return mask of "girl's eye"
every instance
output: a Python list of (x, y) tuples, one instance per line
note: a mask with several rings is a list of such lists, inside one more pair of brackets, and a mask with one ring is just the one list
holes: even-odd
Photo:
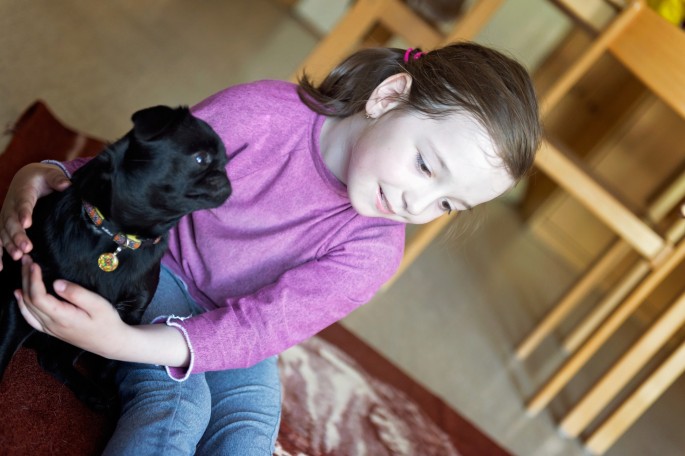
[(201, 151), (194, 154), (194, 158), (197, 164), (202, 165), (207, 165), (210, 161), (211, 159), (209, 153), (205, 151)]
[(445, 200), (443, 200), (440, 204), (441, 207), (444, 211), (448, 213), (448, 215), (451, 214), (451, 213), (453, 210), (452, 206), (449, 201)]
[(419, 152), (416, 156), (416, 165), (420, 172), (421, 172), (431, 178), (432, 174), (432, 173)]

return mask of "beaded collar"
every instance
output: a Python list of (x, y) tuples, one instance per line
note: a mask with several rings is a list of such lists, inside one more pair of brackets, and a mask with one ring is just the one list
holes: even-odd
[(115, 252), (101, 254), (98, 259), (98, 265), (100, 269), (106, 272), (114, 271), (118, 267), (119, 261), (117, 254), (121, 252), (123, 248), (135, 250), (143, 246), (156, 244), (160, 242), (161, 236), (154, 239), (141, 239), (136, 236), (114, 230), (113, 226), (102, 214), (96, 207), (85, 201), (82, 201), (84, 211), (95, 226), (100, 230), (112, 238), (112, 239), (118, 246)]

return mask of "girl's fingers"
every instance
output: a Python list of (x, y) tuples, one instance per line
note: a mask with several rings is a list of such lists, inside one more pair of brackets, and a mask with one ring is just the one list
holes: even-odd
[(57, 318), (59, 312), (63, 315), (72, 315), (78, 311), (91, 315), (97, 312), (98, 303), (105, 299), (95, 293), (69, 281), (58, 279), (53, 284), (53, 288), (56, 294), (67, 302), (63, 302), (48, 294), (44, 283), (40, 266), (34, 263), (27, 254), (22, 260), (22, 281), (25, 298), (30, 306), (42, 314), (47, 314), (53, 319)]
[[(30, 278), (30, 268), (33, 263), (31, 258), (27, 254), (21, 258), (22, 270), (22, 290), (25, 294), (29, 292), (31, 276)], [(30, 300), (30, 295), (29, 298)]]
[(23, 300), (23, 296), (21, 291), (17, 290), (15, 294), (20, 311), (23, 317), (31, 327), (41, 332), (45, 332), (45, 329), (42, 324), (40, 320), (30, 311)]
[(22, 258), (22, 299), (27, 310), (39, 320), (45, 332), (58, 316), (57, 312), (61, 311), (66, 307), (51, 295), (48, 294), (42, 279), (42, 273), (40, 267), (32, 261), (28, 255)]
[(96, 293), (89, 290), (83, 287), (68, 281), (59, 279), (55, 281), (53, 286), (56, 294), (66, 301), (70, 303), (76, 308), (84, 312), (91, 317), (98, 313), (101, 306), (104, 302), (108, 307), (112, 306), (105, 299)]
[[(27, 260), (21, 260), (28, 263), (28, 287), (23, 289), (28, 292), (29, 296), (32, 303), (41, 302), (39, 301), (48, 295), (43, 281), (41, 268), (31, 260)], [(30, 258), (27, 255), (26, 258)]]
[(19, 220), (8, 220), (3, 224), (3, 228), (0, 234), (0, 246), (6, 249), (10, 255), (14, 260), (18, 260), (24, 253), (28, 253), (31, 249), (31, 244), (24, 230), (20, 225)]
[[(32, 224), (32, 209), (36, 203), (35, 201), (27, 201), (19, 206), (18, 211), (18, 218), (21, 226), (24, 230), (29, 228)], [(26, 234), (24, 233), (17, 233), (20, 234)]]
[[(32, 225), (32, 213), (39, 197), (44, 196), (53, 191), (66, 189), (70, 183), (68, 179), (60, 169), (52, 165), (34, 163), (25, 166), (16, 173), (11, 182), (0, 211), (0, 247), (5, 248), (14, 260), (18, 260), (24, 253), (28, 253), (32, 247), (31, 243), (27, 236), (25, 230)], [(0, 260), (0, 270), (2, 265)]]
[(30, 257), (27, 255), (22, 258), (22, 292), (21, 296), (23, 304), (30, 313), (37, 319), (41, 321), (41, 325), (45, 328), (47, 322), (51, 319), (44, 310), (45, 305), (44, 300), (48, 296), (42, 281), (42, 274), (40, 268), (34, 264)]

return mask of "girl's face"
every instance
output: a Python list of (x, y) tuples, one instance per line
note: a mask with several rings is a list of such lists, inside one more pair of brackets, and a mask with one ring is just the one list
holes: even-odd
[(348, 150), (347, 168), (344, 177), (352, 205), (361, 215), (384, 218), (406, 223), (419, 224), (430, 222), (446, 212), (462, 211), (493, 199), (511, 188), (515, 183), (495, 153), (494, 147), (484, 129), (474, 120), (466, 114), (457, 113), (440, 119), (429, 119), (409, 112), (389, 110), (375, 119), (370, 119)]

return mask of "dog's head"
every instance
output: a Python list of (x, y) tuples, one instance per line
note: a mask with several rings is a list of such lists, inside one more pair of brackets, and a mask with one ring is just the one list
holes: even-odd
[(132, 119), (134, 125), (131, 131), (74, 174), (74, 183), (82, 197), (99, 208), (105, 216), (128, 232), (156, 236), (169, 229), (181, 217), (193, 211), (215, 207), (223, 203), (231, 195), (231, 187), (225, 168), (227, 161), (226, 152), (222, 141), (208, 124), (192, 115), (187, 107), (172, 108), (164, 106), (157, 106), (141, 110), (133, 114)]

